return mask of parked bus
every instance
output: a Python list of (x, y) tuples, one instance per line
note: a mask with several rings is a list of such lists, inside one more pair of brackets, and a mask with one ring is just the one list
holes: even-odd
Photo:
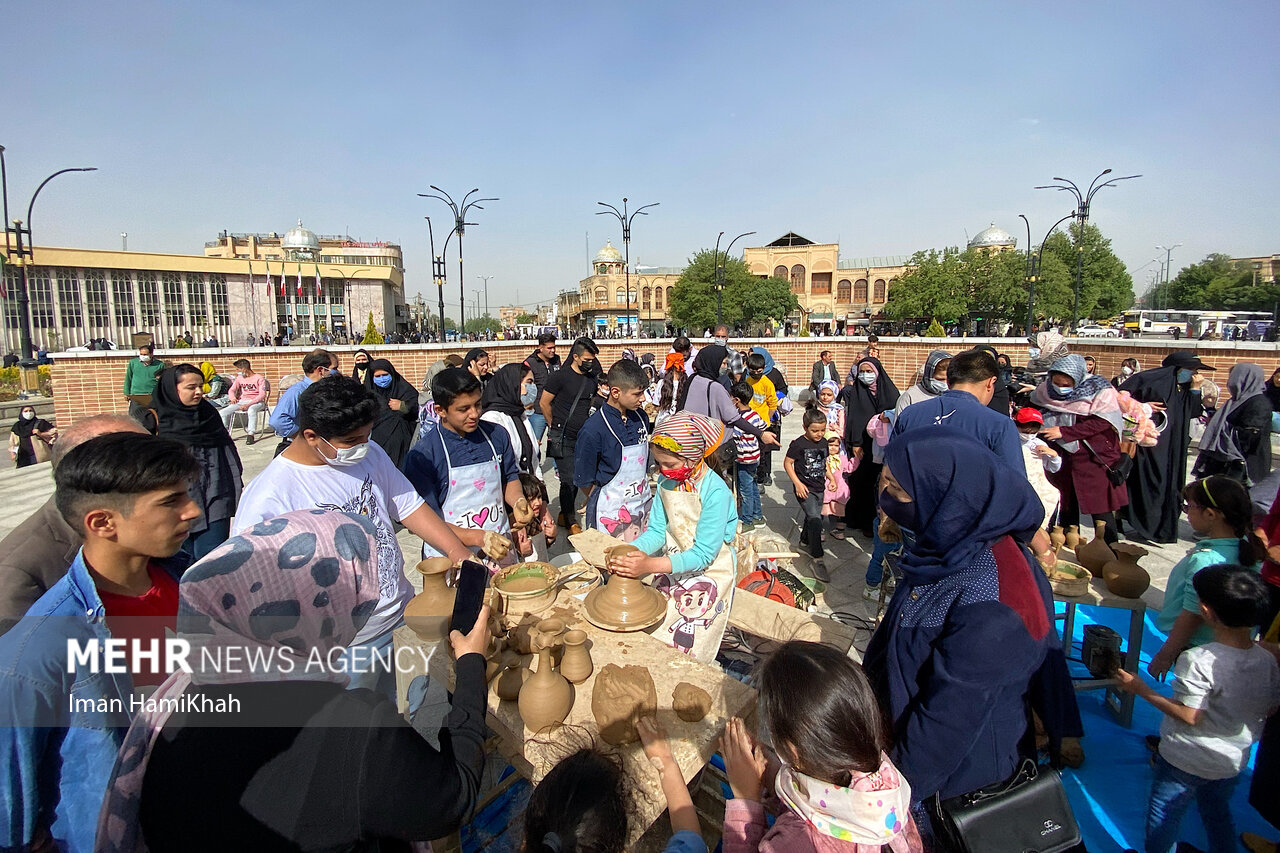
[(1237, 328), (1252, 330), (1273, 320), (1271, 312), (1190, 310), (1133, 310), (1124, 313), (1124, 325), (1126, 337), (1139, 337), (1145, 335), (1160, 335), (1195, 338), (1206, 334), (1226, 337), (1227, 331)]
[(1188, 335), (1188, 326), (1195, 312), (1171, 310), (1134, 310), (1123, 313), (1125, 337), (1139, 337), (1145, 335), (1175, 335), (1180, 338)]

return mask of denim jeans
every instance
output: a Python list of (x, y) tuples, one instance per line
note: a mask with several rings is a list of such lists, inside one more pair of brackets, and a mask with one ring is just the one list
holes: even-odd
[(739, 519), (745, 524), (763, 519), (759, 485), (756, 481), (758, 464), (738, 464), (737, 469), (737, 476), (739, 507)]
[(1181, 820), (1194, 799), (1208, 837), (1208, 853), (1233, 853), (1239, 850), (1234, 822), (1230, 809), (1230, 799), (1239, 780), (1239, 776), (1216, 780), (1204, 779), (1176, 768), (1157, 754), (1146, 823), (1145, 853), (1172, 853), (1177, 842)]
[(547, 428), (547, 422), (544, 415), (535, 408), (529, 415), (528, 420), (538, 441), (541, 442)]
[(802, 500), (797, 497), (804, 515), (802, 537), (810, 555), (815, 558), (822, 558), (824, 553), (822, 542), (823, 518), (822, 514), (823, 496), (822, 490), (810, 488), (808, 496)]
[(880, 539), (879, 534), (880, 520), (878, 514), (873, 520), (872, 530), (873, 534), (873, 550), (865, 577), (865, 582), (868, 587), (878, 587), (883, 580), (884, 560), (887, 555), (893, 553), (901, 547), (901, 543), (886, 543)]
[(348, 689), (367, 688), (394, 701), (396, 697), (396, 678), (394, 668), (394, 657), (391, 658), (391, 669), (384, 666), (389, 654), (393, 655), (393, 628), (365, 642), (347, 647), (343, 653), (343, 661), (347, 668), (349, 678)]

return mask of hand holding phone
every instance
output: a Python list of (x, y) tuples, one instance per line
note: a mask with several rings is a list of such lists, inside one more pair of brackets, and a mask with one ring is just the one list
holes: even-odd
[(464, 635), (469, 634), (476, 622), (481, 608), (484, 603), (489, 574), (488, 569), (480, 563), (470, 560), (464, 560), (459, 570), (456, 588), (457, 592), (450, 622), (450, 631), (458, 631)]

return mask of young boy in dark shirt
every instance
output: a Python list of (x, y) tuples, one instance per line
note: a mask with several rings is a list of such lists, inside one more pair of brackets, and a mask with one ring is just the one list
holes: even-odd
[(783, 467), (792, 482), (797, 500), (804, 514), (804, 524), (799, 543), (807, 547), (814, 560), (813, 572), (816, 579), (827, 583), (830, 578), (823, 559), (822, 530), (822, 506), (825, 482), (825, 465), (829, 450), (823, 437), (827, 426), (827, 416), (819, 409), (813, 408), (806, 411), (803, 418), (804, 433), (792, 441), (788, 448)]

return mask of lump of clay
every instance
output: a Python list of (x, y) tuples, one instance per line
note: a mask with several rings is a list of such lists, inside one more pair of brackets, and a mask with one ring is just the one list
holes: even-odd
[(656, 715), (657, 705), (656, 688), (647, 667), (632, 665), (620, 667), (615, 664), (606, 664), (595, 677), (592, 699), (592, 712), (602, 737), (608, 744), (619, 745), (637, 741), (639, 737), (635, 727), (636, 722), (643, 717)]
[(695, 685), (685, 682), (679, 682), (673, 690), (673, 709), (680, 718), (687, 722), (697, 722), (701, 720), (709, 713), (712, 703), (711, 696), (703, 689)]

